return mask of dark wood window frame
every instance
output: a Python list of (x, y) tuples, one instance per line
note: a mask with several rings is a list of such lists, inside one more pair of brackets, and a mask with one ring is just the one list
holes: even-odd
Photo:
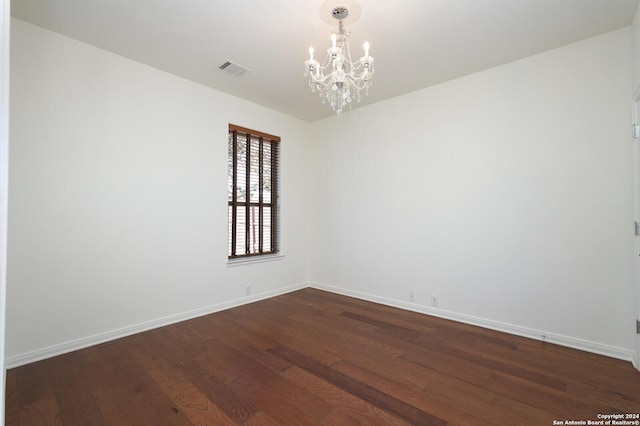
[(280, 137), (234, 125), (229, 123), (229, 162), (228, 184), (229, 228), (228, 259), (235, 259), (277, 254), (279, 250), (279, 213), (278, 209), (279, 169), (279, 153)]

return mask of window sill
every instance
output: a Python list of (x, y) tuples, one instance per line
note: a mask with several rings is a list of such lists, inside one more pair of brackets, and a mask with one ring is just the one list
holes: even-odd
[(253, 256), (244, 258), (228, 259), (227, 262), (227, 267), (231, 267), (249, 264), (268, 262), (277, 261), (283, 259), (284, 255), (280, 253), (277, 254), (260, 256)]

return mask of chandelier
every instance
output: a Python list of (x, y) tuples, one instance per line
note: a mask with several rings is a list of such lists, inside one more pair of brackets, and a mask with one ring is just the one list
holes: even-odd
[(361, 98), (360, 93), (364, 89), (366, 96), (372, 84), (374, 58), (369, 55), (369, 42), (364, 43), (364, 56), (354, 63), (352, 59), (349, 44), (349, 32), (344, 29), (342, 20), (348, 16), (348, 9), (344, 7), (335, 7), (332, 11), (332, 16), (340, 21), (337, 32), (331, 32), (331, 46), (327, 51), (327, 56), (322, 64), (314, 59), (314, 47), (309, 47), (309, 58), (305, 63), (305, 74), (309, 79), (309, 86), (312, 92), (318, 92), (323, 103), (328, 103), (339, 116), (346, 106), (350, 107), (353, 100), (360, 102)]

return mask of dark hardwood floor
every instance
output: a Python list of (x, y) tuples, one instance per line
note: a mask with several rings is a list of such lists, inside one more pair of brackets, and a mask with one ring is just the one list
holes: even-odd
[(311, 289), (303, 290), (176, 324), (14, 369), (7, 372), (6, 425), (353, 425), (552, 425), (554, 420), (600, 420), (598, 414), (640, 414), (640, 374), (630, 363), (537, 341)]

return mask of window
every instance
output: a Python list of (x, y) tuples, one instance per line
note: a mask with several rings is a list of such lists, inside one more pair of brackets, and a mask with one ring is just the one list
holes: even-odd
[(228, 144), (228, 191), (229, 227), (228, 258), (233, 259), (278, 253), (278, 169), (279, 137), (229, 124)]

